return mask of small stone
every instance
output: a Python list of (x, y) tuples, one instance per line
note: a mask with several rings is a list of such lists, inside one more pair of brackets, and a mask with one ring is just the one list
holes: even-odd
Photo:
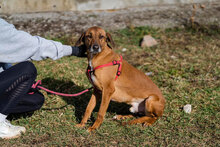
[(122, 52), (126, 52), (127, 50), (128, 49), (124, 48), (123, 47)]
[(144, 74), (148, 76), (153, 75), (153, 72), (147, 72)]
[(145, 35), (143, 38), (142, 43), (141, 41), (141, 46), (142, 48), (146, 47), (150, 47), (154, 46), (158, 44), (156, 40), (150, 35)]
[(205, 5), (201, 4), (200, 3), (200, 8), (203, 9), (205, 9)]
[(189, 104), (185, 105), (183, 108), (184, 112), (190, 114), (191, 112), (192, 106)]
[(171, 59), (176, 59), (177, 57), (173, 55), (169, 57), (173, 58)]
[(117, 115), (116, 114), (113, 118), (115, 121), (117, 119)]

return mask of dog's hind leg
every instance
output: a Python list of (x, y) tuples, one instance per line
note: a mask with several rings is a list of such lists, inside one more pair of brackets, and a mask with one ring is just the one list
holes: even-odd
[(124, 122), (123, 125), (127, 124), (131, 125), (134, 124), (143, 123), (144, 126), (148, 126), (153, 124), (158, 118), (158, 117), (162, 116), (164, 110), (165, 100), (160, 98), (156, 95), (151, 95), (146, 99), (145, 104), (145, 116), (142, 117), (137, 119), (132, 120), (128, 122)]

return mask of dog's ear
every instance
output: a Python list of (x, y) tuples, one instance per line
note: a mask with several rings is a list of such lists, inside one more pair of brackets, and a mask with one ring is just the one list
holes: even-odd
[(85, 31), (80, 37), (76, 43), (75, 42), (75, 46), (79, 46), (83, 44), (84, 44), (85, 36)]
[(115, 44), (110, 34), (108, 33), (106, 33), (108, 46), (111, 47), (110, 44), (109, 46), (109, 42), (112, 46), (113, 47), (115, 47)]

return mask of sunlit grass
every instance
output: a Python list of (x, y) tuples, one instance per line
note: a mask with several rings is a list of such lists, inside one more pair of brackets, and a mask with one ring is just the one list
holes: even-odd
[[(13, 124), (21, 125), (27, 127), (27, 131), (21, 138), (5, 141), (1, 140), (0, 146), (219, 146), (219, 140), (220, 130), (219, 126), (220, 110), (220, 46), (220, 35), (213, 30), (208, 33), (197, 30), (171, 29), (163, 30), (146, 27), (139, 27), (137, 28), (129, 28), (112, 32), (111, 33), (117, 45), (114, 50), (118, 53), (123, 55), (124, 59), (137, 68), (144, 72), (153, 72), (153, 75), (149, 77), (160, 87), (167, 101), (164, 115), (153, 126), (145, 128), (140, 125), (128, 126), (122, 126), (120, 121), (115, 121), (111, 118), (116, 114), (127, 113), (129, 107), (123, 104), (111, 103), (103, 123), (97, 131), (91, 134), (87, 133), (86, 128), (92, 124), (96, 118), (98, 108), (97, 106), (85, 129), (79, 129), (74, 127), (81, 119), (91, 95), (91, 92), (78, 97), (68, 98), (52, 95), (43, 92), (46, 99), (45, 103), (41, 109), (37, 111), (29, 118), (27, 114), (12, 120)], [(90, 87), (91, 85), (86, 77), (85, 72), (87, 65), (87, 59), (74, 57), (65, 57), (55, 61), (49, 59), (38, 62), (34, 62), (38, 70), (38, 79), (43, 80), (43, 86), (53, 90), (65, 93), (75, 93)], [(142, 36), (149, 34), (156, 38), (159, 44), (155, 47), (143, 49), (139, 47), (139, 42)], [(75, 40), (71, 40), (68, 36), (61, 38), (51, 38), (69, 44), (73, 44)], [(182, 109), (185, 104), (192, 104), (192, 110), (191, 114), (185, 114)], [(122, 52), (122, 48), (127, 48), (127, 52)]]

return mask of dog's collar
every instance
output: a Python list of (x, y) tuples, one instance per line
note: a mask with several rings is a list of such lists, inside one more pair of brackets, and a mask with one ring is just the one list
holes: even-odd
[(93, 69), (92, 69), (90, 65), (88, 65), (87, 72), (90, 82), (93, 84), (93, 82), (91, 78), (91, 74), (95, 72), (95, 70), (101, 68), (111, 66), (118, 65), (118, 67), (115, 79), (116, 81), (119, 75), (120, 77), (121, 73), (122, 65), (121, 66), (122, 62), (123, 59), (121, 55), (120, 56), (120, 60), (116, 61), (118, 60), (113, 60), (112, 62), (98, 66)]

